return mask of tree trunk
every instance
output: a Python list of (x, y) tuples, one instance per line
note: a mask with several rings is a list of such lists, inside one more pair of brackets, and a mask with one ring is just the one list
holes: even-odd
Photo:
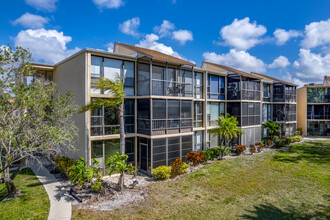
[(9, 177), (10, 178), (5, 178), (5, 182), (8, 194), (7, 196), (10, 197), (14, 197), (18, 192), (13, 180)]
[(124, 185), (124, 172), (122, 172), (119, 177), (118, 184), (117, 183), (118, 187), (117, 185), (119, 191), (121, 191), (123, 189)]
[(8, 194), (8, 197), (15, 197), (17, 195), (18, 191), (14, 183), (14, 180), (16, 177), (20, 172), (25, 164), (25, 158), (24, 158), (20, 160), (20, 163), (18, 167), (10, 177), (9, 176), (9, 167), (5, 174), (5, 182)]
[[(125, 153), (125, 137), (124, 120), (124, 100), (123, 100), (121, 105), (120, 106), (120, 152), (123, 156)], [(124, 184), (124, 172), (120, 174), (119, 180), (120, 184), (119, 186), (120, 190), (121, 190)]]

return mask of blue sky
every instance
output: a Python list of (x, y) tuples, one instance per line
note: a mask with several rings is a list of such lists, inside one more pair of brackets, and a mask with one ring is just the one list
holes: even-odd
[(330, 75), (330, 0), (308, 1), (283, 0), (273, 1), (234, 1), (142, 0), (86, 0), (82, 1), (48, 0), (13, 0), (2, 2), (2, 12), (0, 16), (0, 45), (24, 46), (30, 49), (36, 62), (55, 63), (78, 50), (86, 47), (106, 50), (110, 49), (115, 41), (145, 47), (196, 62), (197, 66), (204, 60), (221, 64), (249, 72), (253, 71), (263, 73), (299, 84), (306, 82), (320, 82), (325, 75)]

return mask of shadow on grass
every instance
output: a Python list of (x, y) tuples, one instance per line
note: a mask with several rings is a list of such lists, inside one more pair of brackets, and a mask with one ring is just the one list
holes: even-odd
[(271, 204), (267, 203), (266, 204), (258, 205), (259, 206), (254, 206), (255, 210), (253, 211), (247, 210), (248, 214), (247, 214), (240, 216), (241, 218), (254, 220), (269, 219), (304, 219), (329, 219), (330, 217), (330, 206), (319, 205), (315, 207), (312, 213), (310, 212), (306, 213), (306, 208), (303, 203), (299, 208), (291, 206), (283, 210)]
[(290, 148), (278, 151), (279, 153), (274, 156), (272, 160), (283, 162), (298, 163), (298, 162), (303, 160), (308, 161), (308, 162), (317, 164), (330, 163), (330, 144), (329, 140), (324, 142), (308, 142), (297, 144), (290, 146)]

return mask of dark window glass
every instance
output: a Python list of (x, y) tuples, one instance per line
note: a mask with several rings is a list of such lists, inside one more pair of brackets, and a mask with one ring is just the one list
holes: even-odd
[(181, 118), (192, 118), (192, 101), (181, 101)]
[(180, 118), (180, 102), (177, 100), (168, 100), (168, 117), (169, 119), (176, 118)]
[(138, 95), (140, 96), (149, 95), (150, 93), (150, 67), (148, 64), (144, 64), (140, 63), (138, 65)]

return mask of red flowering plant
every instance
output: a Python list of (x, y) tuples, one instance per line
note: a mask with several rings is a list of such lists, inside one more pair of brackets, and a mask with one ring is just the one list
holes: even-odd
[(257, 148), (257, 151), (260, 152), (261, 152), (261, 151), (264, 147), (265, 146), (261, 143), (259, 142), (255, 144)]
[(239, 155), (246, 150), (246, 146), (244, 145), (236, 145), (236, 149), (237, 155)]
[(256, 152), (256, 146), (254, 145), (250, 145), (250, 153), (252, 154)]
[(203, 151), (199, 152), (193, 152), (193, 151), (189, 153), (188, 154), (186, 157), (187, 160), (193, 164), (193, 166), (199, 165), (199, 164), (204, 162), (208, 159), (207, 158)]

